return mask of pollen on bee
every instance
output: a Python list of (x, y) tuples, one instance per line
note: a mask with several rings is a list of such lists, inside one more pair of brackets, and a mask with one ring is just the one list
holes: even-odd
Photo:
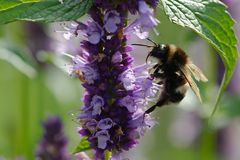
[(86, 81), (83, 74), (80, 70), (76, 70), (75, 69), (74, 74), (78, 76), (79, 80), (82, 82), (86, 82)]
[(75, 70), (74, 73), (77, 75), (81, 75), (83, 73), (79, 70)]

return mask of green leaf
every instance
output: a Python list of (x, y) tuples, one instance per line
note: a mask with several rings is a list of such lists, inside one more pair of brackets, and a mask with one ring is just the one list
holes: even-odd
[(233, 30), (234, 21), (226, 10), (226, 6), (218, 0), (162, 0), (162, 2), (165, 12), (168, 16), (171, 21), (181, 26), (191, 28), (202, 37), (208, 41), (219, 53), (224, 63), (225, 67), (225, 72), (224, 77), (221, 84), (214, 108), (211, 116), (213, 116), (217, 109), (220, 99), (230, 80), (233, 73), (236, 62), (238, 57), (238, 53), (236, 45), (237, 45), (237, 40), (235, 34)]
[(91, 149), (90, 146), (90, 144), (88, 140), (86, 139), (88, 138), (82, 138), (80, 142), (76, 148), (74, 152), (74, 154), (77, 153)]
[(0, 7), (0, 11), (6, 10), (17, 6), (24, 3), (37, 2), (41, 0), (10, 0), (12, 1), (6, 0), (0, 0), (0, 5), (1, 3)]
[(7, 47), (1, 44), (0, 45), (0, 60), (3, 60), (9, 63), (15, 67), (18, 70), (24, 74), (28, 77), (30, 78), (34, 78), (37, 74), (37, 70), (33, 67), (33, 65), (31, 61), (21, 49), (13, 47)]
[(27, 3), (25, 2), (30, 2), (30, 0), (23, 2), (23, 0), (21, 4), (14, 3), (10, 4), (10, 2), (5, 2), (8, 0), (5, 0), (4, 5), (7, 9), (6, 10), (0, 9), (0, 24), (5, 24), (13, 21), (20, 20), (34, 21), (51, 22), (62, 21), (75, 20), (79, 18), (85, 14), (88, 11), (92, 4), (92, 0), (66, 0), (62, 3), (59, 2), (59, 0), (46, 0), (36, 1), (31, 3)]

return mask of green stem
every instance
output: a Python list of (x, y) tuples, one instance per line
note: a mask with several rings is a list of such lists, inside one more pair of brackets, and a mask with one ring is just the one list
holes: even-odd
[(104, 155), (104, 160), (109, 160), (111, 158), (112, 154), (113, 153), (108, 150), (105, 150)]
[(20, 112), (21, 116), (21, 139), (23, 151), (24, 155), (29, 158), (29, 137), (30, 139), (29, 130), (29, 123), (28, 125), (29, 119), (29, 108), (28, 104), (29, 92), (29, 87), (28, 80), (24, 75), (23, 78), (21, 80), (21, 114)]
[(212, 160), (216, 159), (215, 149), (216, 147), (215, 148), (216, 137), (215, 132), (206, 124), (208, 123), (204, 123), (203, 134), (202, 132), (201, 142), (200, 159), (201, 160), (206, 160), (210, 159)]

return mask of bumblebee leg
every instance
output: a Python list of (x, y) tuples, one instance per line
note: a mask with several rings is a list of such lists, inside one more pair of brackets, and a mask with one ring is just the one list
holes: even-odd
[(158, 64), (156, 64), (151, 68), (155, 69), (160, 65)]
[(148, 114), (152, 112), (157, 108), (155, 107), (161, 107), (165, 104), (167, 104), (165, 103), (169, 100), (166, 98), (165, 98), (161, 100), (151, 107), (144, 112), (144, 116), (146, 114)]
[[(144, 124), (144, 122), (146, 114), (148, 114), (152, 112), (156, 109), (157, 105), (156, 103), (155, 105), (146, 110), (143, 115), (142, 123)], [(150, 127), (149, 125), (148, 127)]]
[(157, 105), (155, 103), (155, 105), (151, 107), (144, 112), (144, 116), (146, 114), (148, 114), (152, 112), (156, 109)]
[(163, 71), (161, 66), (157, 66), (157, 67), (153, 73), (150, 75), (156, 78), (164, 78), (165, 76), (165, 75), (164, 71)]
[(147, 71), (151, 74), (153, 74), (155, 72), (159, 65), (160, 64), (155, 64), (155, 65)]
[(155, 107), (161, 107), (168, 101), (166, 97), (165, 99), (163, 99), (158, 102), (154, 105), (145, 111), (143, 115), (143, 119), (142, 123), (144, 123), (144, 121), (146, 114), (148, 114), (152, 112), (157, 108)]

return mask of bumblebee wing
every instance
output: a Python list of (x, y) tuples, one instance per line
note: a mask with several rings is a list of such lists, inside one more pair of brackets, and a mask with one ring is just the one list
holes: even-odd
[(186, 79), (191, 88), (200, 101), (201, 103), (202, 101), (199, 89), (195, 82), (194, 81), (191, 76), (191, 71), (186, 67), (180, 67), (179, 66), (180, 70)]
[(204, 82), (207, 82), (208, 80), (206, 77), (198, 67), (191, 62), (187, 64), (187, 67), (193, 75), (196, 80), (199, 81), (200, 80)]

